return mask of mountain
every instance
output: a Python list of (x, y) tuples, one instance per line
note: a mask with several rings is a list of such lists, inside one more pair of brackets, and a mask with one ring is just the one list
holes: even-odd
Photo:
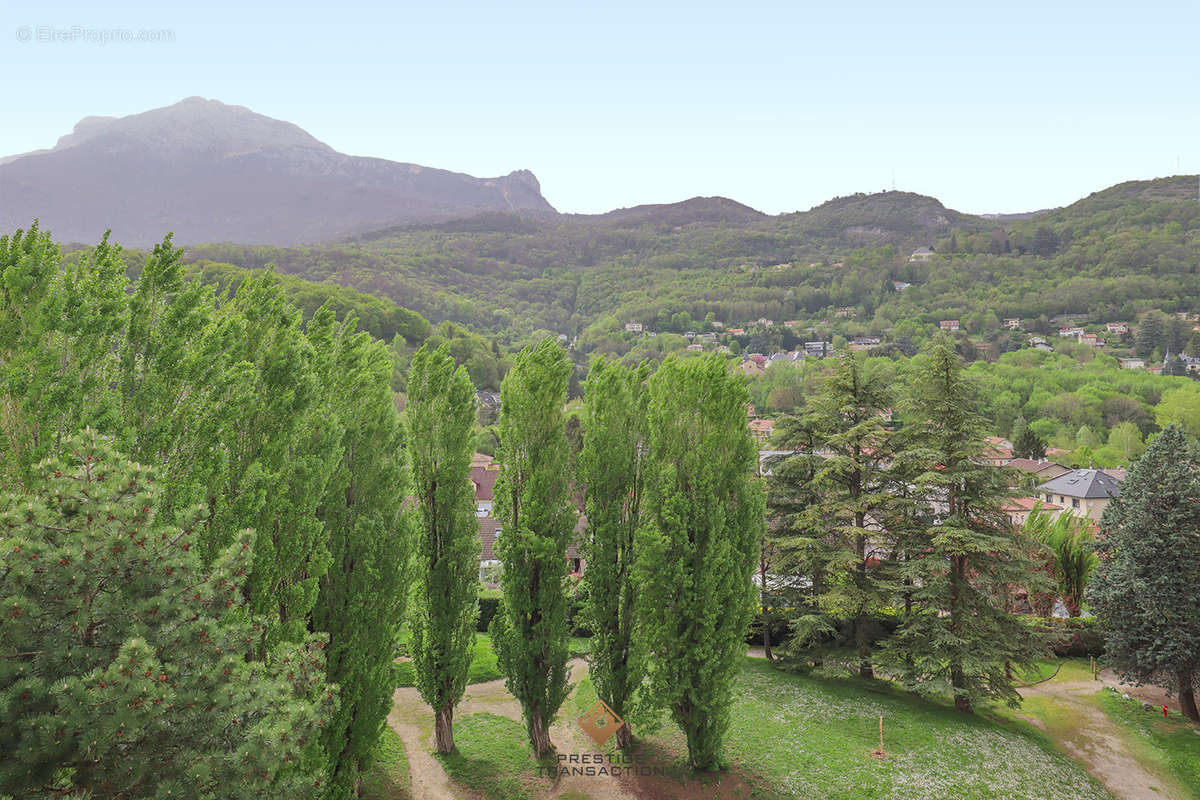
[(526, 169), (486, 180), (440, 169), (339, 153), (295, 125), (213, 100), (191, 97), (174, 105), (126, 117), (86, 117), (52, 148), (0, 159), (0, 230), (26, 227), (35, 217), (61, 241), (95, 242), (110, 227), (116, 240), (134, 246), (150, 245), (172, 230), (177, 242), (232, 241), (243, 243), (289, 245), (324, 240), (414, 220), (446, 220), (492, 210), (536, 215), (556, 213), (542, 195), (536, 177)]

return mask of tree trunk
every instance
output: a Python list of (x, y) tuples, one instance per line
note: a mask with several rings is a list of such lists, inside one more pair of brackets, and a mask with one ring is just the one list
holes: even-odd
[(764, 615), (763, 634), (764, 653), (767, 660), (773, 660), (770, 630), (770, 619)]
[(1193, 675), (1190, 671), (1178, 674), (1179, 688), (1179, 698), (1182, 715), (1195, 722), (1200, 722), (1200, 710), (1198, 710), (1193, 683)]
[(618, 748), (623, 750), (628, 748), (632, 743), (632, 733), (628, 722), (626, 722), (616, 731), (616, 740)]
[(952, 686), (955, 692), (955, 708), (959, 711), (965, 713), (973, 713), (970, 699), (965, 693), (960, 692), (966, 688), (966, 682), (964, 673), (960, 663), (955, 662), (951, 668), (951, 680)]
[(453, 705), (448, 703), (436, 712), (435, 725), (435, 748), (438, 753), (448, 754), (454, 751), (453, 728)]
[(859, 677), (868, 680), (875, 678), (870, 657), (870, 628), (871, 622), (870, 617), (864, 614), (859, 614), (855, 622), (856, 649), (860, 660), (859, 669)]
[(541, 758), (552, 752), (554, 748), (540, 710), (535, 710), (531, 713), (530, 730), (530, 741), (535, 757)]

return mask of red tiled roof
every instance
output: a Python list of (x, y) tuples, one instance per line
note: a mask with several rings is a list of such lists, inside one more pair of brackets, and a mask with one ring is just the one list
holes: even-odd
[(481, 466), (473, 466), (470, 471), (470, 476), (475, 488), (475, 501), (490, 501), (494, 499), (494, 487), (499, 475), (498, 469)]
[(501, 527), (501, 523), (497, 520), (489, 516), (478, 518), (481, 553), (480, 555), (481, 561), (489, 561), (498, 560), (493, 550), (493, 546), (496, 540), (497, 534)]

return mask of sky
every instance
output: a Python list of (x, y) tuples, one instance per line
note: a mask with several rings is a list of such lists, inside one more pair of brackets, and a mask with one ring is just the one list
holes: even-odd
[[(546, 197), (559, 211), (587, 213), (698, 196), (723, 195), (772, 214), (807, 209), (832, 197), (893, 188), (935, 196), (951, 208), (973, 213), (1022, 212), (1062, 205), (1118, 182), (1200, 171), (1200, 2), (970, 2), (690, 2), (409, 2), (264, 3), (213, 1), (174, 8), (165, 3), (0, 1), (0, 156), (51, 146), (83, 116), (134, 114), (199, 94), (297, 124), (335, 149), (491, 177), (524, 168), (536, 173)], [(121, 41), (144, 30), (159, 41)]]

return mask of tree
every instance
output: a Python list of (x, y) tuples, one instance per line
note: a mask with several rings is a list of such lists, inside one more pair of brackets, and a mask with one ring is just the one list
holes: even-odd
[(1013, 440), (1013, 457), (1040, 460), (1046, 457), (1046, 442), (1034, 431), (1029, 427), (1024, 427)]
[(685, 734), (691, 766), (708, 771), (720, 765), (722, 741), (729, 724), (733, 677), (741, 656), (756, 594), (752, 580), (764, 523), (764, 490), (754, 475), (757, 453), (746, 423), (745, 408), (749, 398), (743, 379), (730, 373), (721, 357), (712, 355), (687, 360), (667, 359), (651, 379), (648, 419), (649, 447), (645, 507), (649, 513), (636, 538), (641, 636), (649, 654), (650, 696), (667, 708)]
[(1135, 351), (1137, 356), (1144, 359), (1150, 357), (1154, 351), (1162, 349), (1166, 342), (1168, 319), (1161, 311), (1152, 311), (1145, 314), (1135, 333)]
[(340, 687), (340, 707), (325, 727), (324, 741), (329, 773), (329, 797), (339, 800), (358, 788), (362, 771), (370, 766), (381, 731), (393, 701), (392, 663), (406, 600), (413, 531), (411, 515), (402, 508), (408, 489), (408, 465), (403, 433), (390, 385), (393, 365), (386, 345), (364, 332), (355, 333), (356, 321), (352, 316), (339, 325), (328, 307), (320, 308), (310, 322), (307, 333), (316, 354), (316, 374), (325, 391), (326, 416), (341, 434), (331, 448), (338, 458), (316, 513), (327, 539), (332, 565), (321, 577), (319, 599), (313, 610), (313, 625), (328, 634), (327, 671), (328, 681)]
[(193, 508), (180, 528), (157, 522), (154, 472), (117, 455), (98, 434), (90, 430), (63, 443), (63, 455), (36, 468), (32, 491), (0, 498), (0, 545), (6, 557), (0, 571), (4, 624), (0, 628), (0, 701), (5, 709), (5, 724), (0, 727), (0, 786), (20, 797), (60, 797), (75, 791), (94, 797), (319, 797), (324, 790), (319, 731), (328, 721), (335, 694), (324, 682), (320, 637), (274, 647), (267, 661), (249, 661), (245, 656), (265, 621), (250, 614), (242, 590), (253, 557), (254, 533), (246, 530), (207, 567), (201, 562), (197, 522), (201, 510)]
[(1200, 435), (1200, 390), (1190, 387), (1169, 390), (1155, 409), (1155, 419), (1158, 425), (1165, 428), (1173, 424), (1178, 424), (1189, 434), (1193, 436)]
[(1123, 458), (1127, 460), (1132, 460), (1139, 456), (1145, 449), (1141, 432), (1136, 424), (1132, 422), (1121, 422), (1112, 428), (1109, 434), (1108, 444), (1118, 450)]
[(539, 759), (553, 749), (548, 727), (568, 692), (566, 664), (569, 646), (566, 582), (568, 573), (566, 551), (576, 520), (570, 501), (568, 465), (569, 454), (562, 413), (571, 366), (563, 349), (552, 339), (523, 349), (502, 384), (500, 421), (501, 467), (495, 490), (495, 507), (503, 529), (496, 548), (503, 568), (501, 604), (492, 622), (492, 641), (509, 690), (520, 702), (532, 749)]
[(1200, 513), (1200, 469), (1196, 445), (1181, 426), (1174, 423), (1153, 439), (1127, 476), (1120, 496), (1110, 501), (1100, 522), (1102, 534), (1095, 545), (1099, 560), (1087, 595), (1106, 633), (1106, 655), (1122, 678), (1140, 683), (1160, 682), (1179, 695), (1182, 712), (1191, 720), (1200, 721), (1195, 694), (1200, 685), (1200, 593)]
[(884, 382), (866, 373), (854, 354), (844, 350), (837, 357), (836, 368), (810, 403), (804, 427), (813, 433), (814, 452), (821, 452), (812, 481), (817, 500), (808, 507), (809, 527), (825, 530), (824, 590), (815, 597), (820, 607), (835, 617), (844, 616), (853, 619), (853, 644), (860, 677), (873, 678), (872, 648), (875, 637), (873, 615), (887, 606), (893, 595), (892, 581), (885, 575), (890, 557), (887, 532), (881, 529), (881, 522), (893, 512), (888, 507), (896, 501), (887, 472), (895, 454), (893, 435), (885, 426), (884, 415), (893, 403)]
[(1045, 547), (1050, 556), (1050, 572), (1056, 584), (1056, 592), (1072, 618), (1080, 616), (1084, 592), (1096, 563), (1096, 557), (1090, 546), (1093, 540), (1091, 521), (1066, 511), (1054, 518), (1039, 505), (1029, 515), (1024, 526), (1025, 532)]
[(474, 389), (464, 367), (457, 367), (444, 346), (434, 351), (424, 346), (414, 355), (408, 387), (408, 440), (412, 454), (414, 490), (420, 521), (417, 555), (417, 580), (410, 646), (420, 694), (435, 712), (435, 747), (439, 753), (453, 752), (453, 712), (465, 689), (472, 654), (478, 606), (479, 542), (473, 488), (470, 478), (475, 406)]
[[(636, 562), (635, 535), (641, 522), (646, 450), (646, 391), (644, 386), (649, 370), (645, 363), (634, 369), (617, 362), (609, 363), (601, 357), (590, 366), (584, 393), (583, 449), (580, 455), (578, 476), (584, 490), (587, 527), (583, 550), (588, 567), (583, 576), (586, 597), (583, 612), (587, 627), (593, 632), (589, 671), (599, 696), (622, 720), (644, 678), (643, 660), (634, 636), (637, 598), (634, 570)], [(617, 733), (619, 746), (624, 747), (631, 741), (628, 722)]]
[(993, 696), (1014, 705), (1020, 700), (1010, 677), (1010, 665), (1030, 665), (1041, 653), (1037, 636), (1000, 604), (1010, 585), (1025, 585), (1036, 591), (1036, 572), (1025, 542), (1001, 509), (1009, 491), (1004, 471), (985, 464), (979, 459), (984, 447), (983, 423), (975, 411), (974, 386), (967, 380), (951, 339), (939, 335), (917, 370), (908, 402), (914, 446), (900, 455), (899, 460), (917, 473), (912, 481), (922, 502), (935, 513), (931, 524), (914, 536), (908, 550), (914, 556), (902, 565), (902, 574), (912, 582), (915, 611), (889, 640), (902, 681), (922, 692), (952, 693), (957, 710), (971, 712), (976, 702)]

